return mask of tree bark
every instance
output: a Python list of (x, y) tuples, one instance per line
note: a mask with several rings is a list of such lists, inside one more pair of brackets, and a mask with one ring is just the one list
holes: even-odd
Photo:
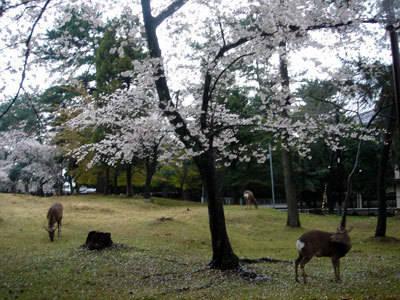
[(386, 192), (385, 177), (387, 169), (389, 158), (390, 151), (392, 143), (392, 136), (390, 132), (385, 133), (385, 140), (381, 150), (381, 154), (379, 160), (378, 172), (377, 177), (377, 187), (378, 209), (378, 216), (375, 234), (375, 237), (385, 237), (386, 235), (387, 213)]
[(131, 164), (127, 164), (126, 167), (126, 195), (127, 197), (131, 197), (133, 196), (132, 179), (132, 166)]
[(210, 227), (212, 247), (213, 253), (211, 262), (209, 263), (210, 267), (223, 270), (230, 269), (236, 269), (239, 265), (239, 258), (235, 255), (231, 246), (227, 232), (224, 213), (223, 203), (222, 199), (217, 199), (216, 174), (215, 159), (213, 151), (209, 150), (197, 158), (194, 159), (199, 169), (203, 184), (204, 184), (207, 192), (208, 200), (209, 227)]
[(393, 141), (393, 132), (396, 112), (393, 104), (390, 110), (391, 110), (385, 121), (386, 124), (385, 129), (384, 139), (378, 163), (377, 184), (378, 211), (378, 215), (376, 228), (375, 233), (375, 237), (386, 237), (387, 217), (386, 187), (385, 178), (387, 173), (388, 163)]
[(389, 0), (388, 9), (389, 20), (390, 24), (386, 27), (389, 32), (392, 56), (393, 80), (394, 99), (395, 113), (397, 121), (397, 127), (400, 128), (400, 57), (399, 48), (398, 33), (394, 27), (393, 23), (395, 22), (395, 18), (393, 0)]
[[(292, 227), (301, 227), (300, 222), (296, 196), (295, 184), (293, 180), (293, 170), (291, 153), (285, 149), (282, 149), (282, 163), (284, 179), (285, 190), (285, 194), (287, 202), (288, 207), (287, 226)], [(286, 97), (285, 102), (286, 106), (289, 106), (291, 97), (290, 92), (290, 79), (288, 70), (288, 66), (286, 45), (286, 41), (281, 41), (280, 46), (280, 52), (279, 56), (280, 68), (281, 84), (283, 92), (286, 93)], [(288, 113), (285, 107), (282, 114), (284, 117), (288, 117)]]
[(293, 172), (291, 153), (284, 149), (282, 149), (281, 158), (282, 156), (282, 165), (283, 169), (284, 181), (285, 194), (287, 202), (288, 209), (287, 222), (287, 226), (292, 227), (301, 227), (300, 222), (296, 196), (295, 185), (293, 179)]

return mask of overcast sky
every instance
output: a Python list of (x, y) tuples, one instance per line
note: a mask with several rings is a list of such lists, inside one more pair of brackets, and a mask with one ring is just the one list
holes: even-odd
[[(313, 38), (327, 46), (322, 49), (308, 47), (299, 51), (290, 51), (290, 72), (293, 77), (297, 74), (303, 73), (305, 78), (316, 79), (314, 78), (329, 79), (329, 75), (324, 70), (334, 70), (340, 67), (340, 63), (339, 56), (343, 58), (355, 58), (360, 55), (378, 59), (387, 63), (391, 63), (391, 59), (388, 42), (383, 49), (376, 45), (376, 37), (385, 39), (385, 31), (379, 30), (373, 38), (366, 37), (362, 43), (347, 48), (345, 47), (338, 48), (333, 46), (337, 41), (331, 34), (321, 33), (313, 33)], [(168, 29), (164, 23), (158, 31), (162, 50), (169, 68), (169, 75), (170, 83), (173, 88), (177, 89), (184, 83), (188, 81), (188, 77), (197, 75), (193, 73), (177, 71), (175, 67), (181, 63), (185, 58), (190, 48), (184, 45), (184, 37), (177, 40), (172, 40), (168, 34)], [(21, 57), (17, 57), (15, 50), (7, 50), (4, 55), (0, 56), (0, 64), (1, 76), (7, 83), (0, 95), (0, 101), (5, 101), (14, 95), (17, 90), (21, 74), (11, 74), (4, 72), (9, 58), (14, 57), (11, 61), (14, 64), (22, 65), (22, 61)], [(28, 92), (37, 87), (43, 90), (52, 85), (57, 78), (57, 74), (50, 74), (42, 67), (34, 66), (28, 72), (25, 87)], [(201, 10), (197, 10), (196, 15), (197, 21), (206, 18), (206, 12)], [(190, 12), (195, 11), (195, 7), (188, 5), (183, 8)], [(47, 22), (41, 21), (41, 30), (45, 29)]]

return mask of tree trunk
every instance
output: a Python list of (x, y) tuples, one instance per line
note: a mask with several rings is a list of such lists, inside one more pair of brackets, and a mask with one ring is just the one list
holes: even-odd
[(386, 235), (387, 212), (386, 193), (385, 176), (387, 169), (390, 151), (391, 146), (392, 142), (391, 134), (386, 132), (385, 137), (385, 142), (381, 150), (381, 154), (379, 160), (378, 172), (377, 177), (377, 187), (378, 209), (378, 216), (375, 234), (375, 237), (385, 237)]
[(44, 192), (43, 188), (44, 184), (40, 183), (39, 182), (39, 186), (37, 191), (37, 195), (41, 197), (44, 197)]
[[(80, 193), (80, 184), (76, 182), (75, 187), (75, 192), (78, 196)], [(97, 192), (97, 189), (96, 190)]]
[[(230, 244), (226, 229), (223, 205), (222, 201), (218, 201), (216, 195), (216, 183), (215, 160), (214, 153), (209, 150), (195, 159), (195, 161), (200, 171), (203, 183), (208, 191), (208, 208), (210, 229), (211, 233), (213, 256), (210, 265), (212, 268), (223, 269), (233, 269), (238, 267), (239, 263), (238, 257), (234, 254)], [(177, 111), (168, 109), (170, 107), (174, 107), (174, 103), (172, 102), (168, 85), (166, 79), (166, 75), (162, 64), (156, 74), (155, 84), (159, 100), (159, 106), (163, 111), (164, 115), (169, 117), (170, 122), (174, 127), (176, 133), (186, 148), (191, 149), (194, 147), (198, 150), (202, 150), (202, 144), (197, 137), (193, 136), (187, 127), (185, 121)], [(179, 0), (172, 2), (170, 6), (156, 17), (152, 17), (151, 10), (150, 0), (141, 0), (142, 9), (144, 24), (150, 55), (152, 58), (161, 59), (162, 57), (156, 32), (156, 28), (160, 23), (177, 10), (187, 1)], [(206, 110), (203, 111), (201, 120), (205, 120)], [(206, 129), (203, 125), (202, 123), (202, 130)]]
[(149, 158), (147, 158), (146, 161), (146, 172), (145, 187), (145, 191), (144, 195), (145, 199), (150, 199), (151, 195), (151, 185), (152, 179), (155, 173), (157, 164), (157, 158), (153, 158), (153, 160), (152, 160)]
[(117, 167), (116, 166), (113, 178), (113, 194), (119, 194), (118, 184), (119, 168)]
[(390, 114), (385, 121), (386, 125), (383, 145), (381, 149), (381, 154), (378, 162), (377, 185), (378, 211), (378, 216), (375, 234), (375, 237), (386, 237), (387, 214), (386, 191), (385, 176), (387, 173), (388, 164), (390, 152), (392, 146), (393, 138), (393, 129), (395, 121), (395, 117), (396, 113), (394, 105), (392, 105)]
[(291, 154), (286, 150), (282, 148), (282, 164), (284, 179), (285, 194), (287, 202), (288, 209), (287, 222), (287, 226), (292, 227), (300, 227), (299, 212), (298, 213), (296, 194), (295, 185), (293, 179), (293, 171)]
[(226, 228), (223, 204), (222, 199), (217, 199), (216, 178), (216, 174), (215, 159), (214, 155), (210, 150), (198, 157), (194, 159), (199, 169), (203, 183), (206, 189), (208, 198), (208, 204), (209, 224), (210, 228), (213, 254), (209, 267), (223, 270), (230, 269), (236, 269), (239, 265), (239, 259), (234, 253), (230, 243)]
[(188, 163), (187, 161), (183, 161), (182, 166), (182, 175), (180, 179), (179, 189), (182, 201), (183, 200), (185, 200), (184, 193), (184, 186), (187, 178), (188, 172), (189, 166), (188, 168)]
[(111, 167), (107, 166), (105, 168), (105, 176), (104, 191), (104, 195), (106, 195), (110, 194), (110, 168)]
[[(397, 127), (400, 128), (400, 55), (399, 48), (398, 33), (391, 23), (388, 27), (390, 39), (392, 56), (393, 77), (394, 91), (394, 106), (395, 114), (397, 121)], [(392, 1), (389, 14), (391, 15), (392, 22), (395, 22), (393, 7), (393, 3)]]
[(131, 164), (127, 164), (126, 169), (126, 195), (127, 197), (131, 197), (133, 196), (132, 179), (132, 166)]
[(72, 195), (74, 191), (73, 184), (72, 176), (68, 176), (68, 183), (70, 187), (70, 194)]
[[(300, 227), (299, 213), (298, 211), (295, 186), (293, 179), (293, 173), (292, 160), (291, 153), (283, 148), (282, 150), (282, 163), (284, 179), (285, 190), (285, 194), (287, 202), (288, 207), (287, 226), (292, 227)], [(286, 94), (285, 103), (286, 106), (290, 106), (291, 95), (290, 94), (290, 79), (288, 69), (288, 62), (286, 45), (286, 41), (282, 40), (279, 45), (280, 49), (279, 58), (280, 68), (281, 84), (283, 93)], [(288, 116), (287, 108), (286, 107), (282, 114), (284, 118)]]

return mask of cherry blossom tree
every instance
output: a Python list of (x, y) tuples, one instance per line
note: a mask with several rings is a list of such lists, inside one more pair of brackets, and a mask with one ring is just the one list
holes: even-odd
[[(101, 162), (113, 167), (118, 166), (123, 166), (127, 174), (127, 196), (132, 196), (132, 169), (138, 162), (144, 162), (146, 170), (145, 191), (146, 198), (150, 197), (150, 187), (152, 178), (156, 170), (159, 160), (168, 156), (166, 151), (173, 152), (176, 147), (171, 128), (159, 110), (154, 107), (154, 101), (151, 95), (151, 91), (146, 91), (146, 97), (141, 97), (145, 92), (132, 85), (129, 89), (120, 89), (109, 95), (103, 95), (100, 100), (92, 100), (88, 105), (78, 108), (81, 113), (68, 122), (68, 126), (80, 130), (101, 128), (105, 130), (105, 134), (103, 138), (96, 142), (85, 144), (74, 150), (74, 156), (80, 161), (89, 157), (89, 168)], [(105, 104), (100, 107), (95, 104), (99, 101)]]
[(42, 144), (35, 139), (28, 136), (24, 133), (19, 131), (10, 131), (1, 134), (1, 142), (0, 147), (4, 158), (1, 162), (3, 174), (8, 174), (9, 179), (14, 183), (11, 191), (16, 192), (16, 185), (19, 181), (23, 182), (26, 191), (33, 190), (39, 195), (43, 196), (45, 192), (60, 192), (63, 183), (62, 174), (62, 165), (58, 159), (58, 152), (55, 146)]

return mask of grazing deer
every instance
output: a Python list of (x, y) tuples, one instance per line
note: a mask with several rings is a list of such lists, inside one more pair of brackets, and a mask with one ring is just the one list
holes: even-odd
[(295, 279), (298, 283), (298, 265), (300, 264), (304, 283), (306, 283), (306, 275), (303, 267), (311, 260), (313, 256), (322, 257), (331, 257), (335, 275), (336, 282), (341, 282), (340, 275), (340, 258), (345, 256), (351, 248), (351, 242), (348, 234), (352, 229), (347, 230), (342, 226), (337, 229), (336, 233), (332, 233), (316, 230), (309, 231), (305, 233), (296, 241), (296, 245), (299, 255), (295, 262)]
[(49, 234), (50, 241), (53, 242), (54, 240), (54, 236), (56, 228), (55, 229), (55, 225), (57, 222), (58, 234), (58, 238), (62, 237), (61, 236), (61, 226), (63, 214), (63, 207), (61, 203), (54, 203), (49, 209), (47, 215), (48, 223), (48, 227), (44, 229), (46, 229), (46, 230)]
[(246, 206), (251, 206), (249, 205), (254, 204), (256, 209), (257, 207), (258, 209), (258, 205), (255, 197), (254, 196), (253, 192), (249, 190), (245, 190), (243, 194), (243, 196), (246, 202)]

